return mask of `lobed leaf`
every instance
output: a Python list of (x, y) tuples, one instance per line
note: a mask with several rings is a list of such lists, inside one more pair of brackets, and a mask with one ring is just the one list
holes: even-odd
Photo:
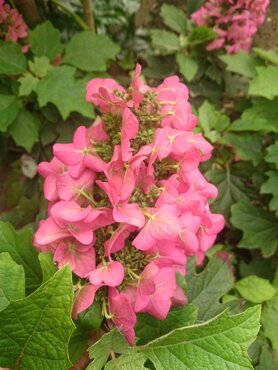
[(5, 310), (1, 311), (0, 316), (1, 325), (0, 330), (0, 366), (21, 370), (64, 370), (68, 369), (71, 364), (68, 357), (68, 342), (74, 327), (70, 316), (73, 297), (73, 292), (70, 267), (66, 266), (29, 296), (23, 299), (10, 303)]

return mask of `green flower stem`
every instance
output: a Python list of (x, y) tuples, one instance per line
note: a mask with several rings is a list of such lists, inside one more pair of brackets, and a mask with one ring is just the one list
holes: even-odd
[(83, 21), (81, 17), (80, 17), (75, 13), (70, 10), (65, 6), (62, 4), (57, 0), (50, 0), (51, 2), (59, 7), (66, 13), (70, 15), (79, 25), (83, 30), (89, 30), (89, 28), (85, 22)]

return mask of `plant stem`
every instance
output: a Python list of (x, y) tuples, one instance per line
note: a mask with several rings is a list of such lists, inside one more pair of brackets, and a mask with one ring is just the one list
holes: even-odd
[(80, 17), (58, 1), (59, 0), (48, 0), (59, 7), (66, 13), (70, 15), (79, 25), (83, 30), (89, 30), (89, 28), (85, 22), (83, 21), (81, 17)]
[(84, 13), (85, 21), (87, 25), (93, 34), (96, 34), (96, 31), (94, 17), (92, 7), (92, 0), (80, 0), (82, 1), (83, 9)]

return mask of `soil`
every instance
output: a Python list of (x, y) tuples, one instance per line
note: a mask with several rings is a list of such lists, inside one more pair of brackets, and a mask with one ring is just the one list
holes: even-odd
[(272, 49), (278, 51), (278, 0), (271, 0), (267, 10), (265, 22), (261, 27), (258, 33), (255, 37), (254, 41), (254, 45), (267, 50)]

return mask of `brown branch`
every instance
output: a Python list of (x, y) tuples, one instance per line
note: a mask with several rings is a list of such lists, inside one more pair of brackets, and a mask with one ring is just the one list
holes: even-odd
[(85, 22), (93, 34), (96, 34), (96, 31), (94, 17), (92, 7), (92, 0), (82, 0), (83, 10), (84, 12)]
[(22, 15), (25, 21), (30, 28), (34, 28), (40, 21), (41, 20), (35, 0), (13, 0), (13, 1), (16, 6), (18, 10)]

